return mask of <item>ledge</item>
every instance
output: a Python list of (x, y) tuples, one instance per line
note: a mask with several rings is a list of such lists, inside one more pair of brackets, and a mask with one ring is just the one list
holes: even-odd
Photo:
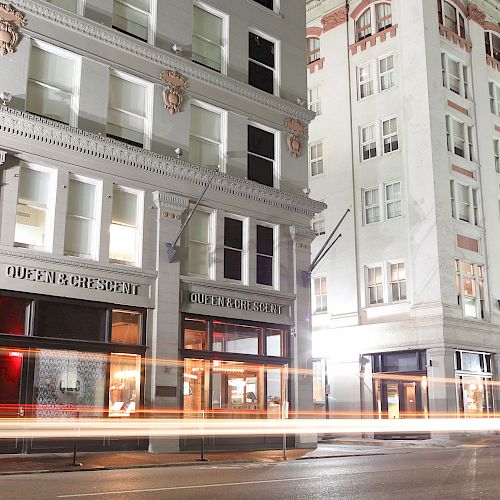
[[(30, 142), (38, 142), (52, 147), (55, 155), (57, 150), (65, 150), (140, 169), (155, 174), (163, 175), (174, 180), (201, 186), (205, 186), (213, 174), (212, 170), (126, 144), (122, 142), (78, 129), (25, 112), (10, 109), (0, 105), (0, 132)], [(236, 177), (223, 173), (218, 173), (212, 182), (211, 189), (290, 211), (306, 215), (310, 217), (326, 208), (325, 204), (295, 193), (290, 193), (262, 185), (250, 180)]]
[(352, 44), (349, 47), (353, 56), (357, 53), (359, 48), (361, 52), (365, 50), (369, 47), (368, 46), (372, 47), (376, 45), (378, 41), (385, 42), (389, 35), (391, 39), (397, 35), (398, 24), (396, 24), (386, 29)]
[(465, 49), (467, 52), (471, 52), (472, 48), (472, 44), (470, 41), (463, 38), (457, 34), (452, 31), (448, 29), (443, 25), (439, 23), (439, 30), (440, 34), (453, 43), (461, 48)]
[[(271, 109), (308, 123), (316, 116), (306, 109), (260, 90), (216, 72), (207, 69), (195, 63), (149, 44), (134, 39), (113, 29), (49, 4), (38, 0), (11, 0), (10, 3), (25, 14), (33, 15), (72, 30), (90, 38), (103, 42), (107, 45), (123, 50), (131, 54), (159, 65), (162, 70), (173, 70), (179, 72), (188, 78), (192, 78)], [(29, 30), (20, 30), (29, 34)]]
[(487, 64), (498, 71), (500, 71), (500, 62), (495, 59), (491, 56), (487, 54), (486, 56), (486, 60)]

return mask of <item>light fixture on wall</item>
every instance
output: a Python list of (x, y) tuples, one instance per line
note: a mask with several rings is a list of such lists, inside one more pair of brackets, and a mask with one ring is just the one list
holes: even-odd
[(180, 147), (176, 147), (178, 148), (175, 148), (174, 152), (176, 153), (177, 157), (178, 158), (179, 158), (183, 155), (183, 151)]
[(182, 53), (183, 48), (182, 46), (176, 43), (172, 46), (172, 50), (176, 53), (174, 54), (179, 55)]
[(296, 100), (297, 104), (301, 106), (304, 106), (305, 104), (305, 100), (301, 98), (297, 97)]
[(2, 104), (3, 106), (7, 106), (7, 104), (11, 102), (12, 98), (12, 97), (11, 93), (3, 91), (1, 92), (0, 93), (0, 100), (2, 100)]

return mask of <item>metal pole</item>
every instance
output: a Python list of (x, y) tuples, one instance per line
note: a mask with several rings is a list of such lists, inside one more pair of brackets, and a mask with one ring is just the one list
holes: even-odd
[[(201, 436), (201, 444), (200, 457), (198, 461), (205, 462), (209, 461), (207, 460), (204, 455), (205, 449), (205, 443), (204, 430), (203, 428), (203, 432)], [(204, 411), (202, 411), (202, 420), (204, 420)]]
[[(284, 372), (284, 384), (282, 408), (282, 420), (285, 421), (286, 419), (286, 408), (288, 401), (288, 365), (285, 365), (283, 372)], [(284, 429), (283, 438), (283, 460), (287, 462), (287, 441), (286, 443), (287, 436), (284, 423), (283, 425)]]
[[(71, 464), (69, 465), (77, 467), (84, 465), (82, 463), (78, 462), (77, 461), (77, 453), (78, 443), (78, 439), (76, 436), (74, 441), (73, 456), (73, 460)], [(78, 422), (80, 417), (80, 412), (78, 408), (77, 412), (77, 416)]]

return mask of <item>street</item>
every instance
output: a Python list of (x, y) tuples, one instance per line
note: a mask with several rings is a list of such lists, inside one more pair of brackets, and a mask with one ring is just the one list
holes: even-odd
[(102, 471), (85, 471), (5, 476), (1, 478), (1, 498), (10, 500), (31, 498), (44, 499), (144, 499), (194, 499), (205, 498), (221, 500), (228, 499), (310, 499), (314, 498), (377, 499), (496, 499), (500, 497), (500, 447), (465, 446), (445, 449), (403, 449), (389, 454), (341, 458), (299, 460), (286, 463), (210, 464), (195, 466)]

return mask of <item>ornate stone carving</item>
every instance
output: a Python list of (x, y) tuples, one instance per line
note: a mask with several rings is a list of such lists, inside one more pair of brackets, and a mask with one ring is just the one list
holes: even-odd
[(167, 84), (163, 92), (165, 108), (169, 110), (170, 114), (178, 113), (181, 110), (184, 99), (183, 90), (187, 89), (187, 79), (175, 71), (163, 71), (160, 76), (163, 81)]
[(161, 191), (155, 191), (153, 194), (155, 204), (160, 211), (160, 216), (165, 219), (177, 220), (180, 221), (182, 214), (189, 206), (189, 199), (185, 197), (170, 193), (166, 193)]
[(302, 139), (301, 134), (304, 134), (305, 130), (306, 130), (304, 124), (297, 120), (292, 118), (287, 118), (284, 123), (285, 127), (291, 131), (287, 138), (287, 143), (290, 155), (295, 159), (301, 155), (302, 149)]
[(0, 55), (4, 55), (8, 53), (12, 53), (18, 42), (19, 38), (17, 28), (25, 26), (26, 22), (24, 16), (18, 12), (9, 4), (0, 4)]
[(471, 3), (471, 4), (468, 5), (468, 18), (472, 20), (481, 26), (484, 27), (484, 26), (486, 19), (486, 14), (475, 5)]
[(306, 250), (310, 249), (310, 245), (316, 236), (316, 234), (310, 227), (300, 226), (290, 226), (290, 231), (291, 237), (297, 247)]
[(346, 23), (348, 19), (348, 8), (344, 6), (336, 10), (325, 15), (321, 20), (323, 27), (323, 32), (325, 32), (335, 28), (340, 25)]
[[(148, 151), (105, 137), (78, 129), (28, 113), (8, 108), (0, 105), (0, 133), (33, 144), (39, 142), (45, 146), (51, 146), (60, 153), (69, 152), (74, 156), (83, 155), (107, 162), (111, 161), (124, 166), (141, 169), (153, 175), (160, 175), (176, 181), (205, 187), (213, 175), (213, 171), (184, 161)], [(249, 180), (235, 177), (219, 172), (211, 183), (212, 189), (226, 194), (251, 200), (255, 202), (310, 216), (324, 209), (324, 205), (299, 194), (287, 192), (259, 184)]]
[(297, 120), (292, 118), (289, 118), (285, 120), (284, 125), (286, 128), (294, 132), (301, 134), (302, 134), (306, 131), (304, 124)]

